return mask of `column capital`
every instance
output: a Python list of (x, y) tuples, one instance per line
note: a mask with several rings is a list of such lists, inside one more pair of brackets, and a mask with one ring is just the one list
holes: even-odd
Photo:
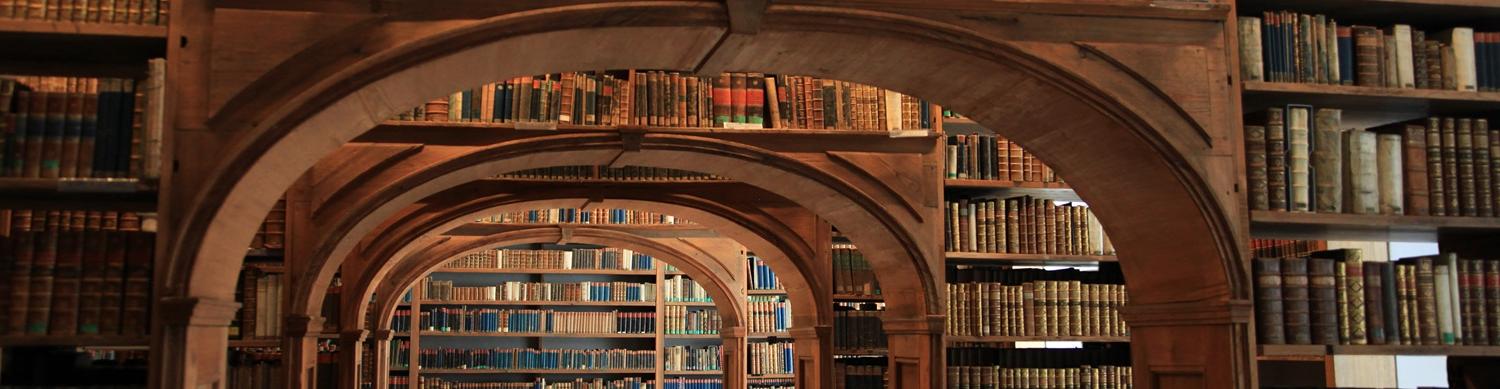
[(340, 332), (340, 337), (339, 339), (341, 343), (354, 343), (363, 342), (370, 335), (370, 331), (365, 329), (350, 329)]
[(285, 316), (284, 327), (284, 335), (288, 337), (315, 337), (323, 331), (326, 319), (320, 316), (313, 316), (298, 314)]
[(918, 317), (893, 317), (889, 315), (882, 315), (882, 327), (885, 333), (892, 335), (941, 335), (944, 331), (946, 327), (946, 316), (942, 315), (926, 315)]
[(240, 304), (232, 300), (223, 300), (204, 297), (163, 297), (157, 301), (157, 307), (160, 311), (159, 317), (165, 325), (180, 326), (211, 326), (228, 327), (233, 319), (237, 316)]
[(395, 332), (391, 330), (387, 329), (383, 329), (379, 330), (375, 330), (370, 333), (369, 340), (380, 341), (388, 341), (393, 339)]
[(1125, 321), (1132, 327), (1181, 326), (1205, 325), (1245, 324), (1251, 322), (1252, 304), (1249, 300), (1219, 300), (1215, 301), (1201, 301), (1162, 303), (1129, 303), (1120, 311)]
[(831, 336), (834, 330), (832, 325), (812, 325), (810, 326), (800, 326), (789, 328), (788, 333), (794, 339), (816, 339)]
[(746, 327), (742, 326), (733, 326), (729, 327), (721, 327), (720, 332), (721, 338), (726, 339), (742, 339), (748, 337), (748, 331)]

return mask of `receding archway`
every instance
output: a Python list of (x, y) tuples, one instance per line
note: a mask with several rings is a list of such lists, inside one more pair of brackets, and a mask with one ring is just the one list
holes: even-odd
[[(1242, 320), (1216, 308), (1249, 297), (1236, 237), (1244, 227), (1232, 223), (1230, 194), (1217, 192), (1203, 179), (1202, 162), (1186, 157), (1213, 153), (1211, 142), (1194, 136), (1203, 132), (1172, 103), (1106, 60), (1083, 64), (1091, 79), (1126, 80), (1102, 85), (1041, 57), (1058, 55), (991, 39), (963, 28), (915, 18), (833, 7), (771, 5), (757, 34), (737, 40), (732, 51), (717, 49), (729, 25), (722, 3), (661, 3), (586, 4), (521, 12), (470, 23), (451, 23), (429, 35), (388, 41), (372, 53), (313, 53), (291, 59), (251, 89), (269, 97), (245, 98), (217, 116), (212, 126), (236, 132), (223, 160), (174, 234), (165, 296), (220, 301), (231, 299), (236, 247), (241, 247), (279, 192), (317, 160), (398, 110), (462, 87), (517, 75), (576, 69), (621, 68), (697, 69), (701, 65), (831, 77), (879, 85), (939, 101), (1003, 132), (1053, 164), (1093, 206), (1120, 250), (1136, 305), (1160, 304), (1158, 311), (1172, 312), (1174, 305), (1214, 312), (1203, 323), (1227, 327), (1203, 330), (1218, 343), (1159, 338), (1160, 347), (1215, 348), (1243, 334)], [(786, 195), (840, 226), (871, 226), (872, 236), (854, 238), (863, 242), (894, 242), (899, 264), (873, 263), (884, 270), (913, 269), (918, 276), (929, 277), (940, 256), (932, 242), (940, 232), (935, 222), (873, 208), (818, 179), (799, 179), (783, 170), (742, 171), (737, 165), (720, 165), (715, 173)], [(1205, 382), (1227, 384), (1244, 381), (1245, 362), (1214, 359), (1229, 369), (1195, 370)], [(898, 385), (932, 383), (915, 377), (940, 375), (941, 361), (899, 372)], [(909, 291), (925, 295), (921, 315), (942, 315), (930, 280)], [(193, 359), (178, 342), (157, 342), (171, 364)], [(568, 43), (615, 47), (640, 46), (642, 50), (576, 50)], [(799, 198), (806, 185), (829, 197)], [(1055, 127), (1012, 126), (1008, 123), (1051, 123)], [(887, 52), (902, 52), (901, 61), (884, 61)], [(525, 58), (505, 56), (519, 48), (529, 49)], [(189, 336), (182, 331), (154, 332), (163, 336)], [(1170, 356), (1156, 355), (1162, 365), (1174, 365)], [(1142, 213), (1154, 215), (1153, 221), (1132, 216)], [(923, 206), (936, 207), (929, 197)]]

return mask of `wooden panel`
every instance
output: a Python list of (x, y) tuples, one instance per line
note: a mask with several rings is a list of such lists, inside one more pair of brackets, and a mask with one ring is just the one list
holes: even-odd
[(1435, 242), (1439, 234), (1454, 233), (1476, 233), (1500, 231), (1500, 218), (1379, 215), (1300, 213), (1272, 211), (1251, 211), (1252, 234), (1257, 237), (1272, 238), (1328, 240), (1357, 240)]
[(1413, 24), (1420, 28), (1446, 28), (1455, 26), (1492, 27), (1500, 20), (1500, 3), (1492, 0), (1272, 0), (1241, 0), (1237, 5), (1241, 14), (1258, 15), (1261, 11), (1274, 10), (1292, 10), (1305, 13), (1325, 13), (1337, 20), (1342, 25), (1353, 23), (1370, 24), (1382, 26), (1397, 23)]

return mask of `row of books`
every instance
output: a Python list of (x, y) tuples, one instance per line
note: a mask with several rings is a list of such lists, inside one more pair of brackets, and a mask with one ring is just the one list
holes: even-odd
[(75, 0), (71, 1), (59, 0), (9, 0), (0, 3), (0, 18), (15, 19), (97, 23), (150, 25), (166, 25), (168, 21), (170, 0), (101, 0), (85, 1)]
[(780, 296), (753, 295), (747, 297), (747, 309), (750, 314), (748, 322), (748, 330), (753, 333), (783, 333), (789, 330), (792, 325), (792, 318), (791, 305), (786, 296)]
[(1035, 349), (1000, 347), (990, 343), (971, 344), (967, 343), (957, 343), (946, 350), (946, 356), (949, 366), (999, 367), (1006, 368), (1067, 368), (1087, 365), (1094, 366), (1131, 366), (1130, 351), (1129, 347), (1061, 348)]
[(946, 280), (950, 283), (999, 283), (1012, 286), (1039, 281), (1078, 281), (1088, 284), (1107, 284), (1124, 285), (1123, 271), (1118, 263), (1104, 262), (1099, 264), (1096, 271), (1087, 271), (1076, 268), (1066, 268), (1054, 270), (1031, 268), (1009, 268), (990, 266), (957, 265), (946, 268)]
[(547, 224), (567, 223), (586, 224), (622, 224), (645, 225), (672, 224), (691, 224), (674, 216), (659, 213), (629, 209), (607, 209), (601, 208), (593, 209), (555, 208), (503, 213), (482, 218), (476, 222), (487, 223), (524, 223)]
[(878, 281), (871, 266), (864, 256), (854, 244), (845, 242), (834, 242), (832, 246), (832, 255), (834, 275), (834, 294), (877, 296), (881, 293)]
[(834, 389), (841, 389), (886, 388), (886, 364), (877, 362), (868, 362), (860, 361), (856, 363), (851, 363), (846, 360), (836, 359), (834, 363)]
[(673, 275), (665, 278), (663, 286), (665, 301), (670, 302), (712, 302), (712, 298), (708, 294), (706, 290), (694, 280), (684, 275)]
[(1253, 257), (1281, 258), (1286, 257), (1304, 257), (1309, 255), (1313, 252), (1327, 250), (1328, 248), (1327, 241), (1317, 240), (1302, 240), (1270, 239), (1252, 238), (1250, 245)]
[(753, 254), (747, 254), (747, 277), (748, 275), (747, 288), (750, 290), (784, 290), (785, 288), (769, 265), (767, 264), (765, 260)]
[(409, 369), (412, 352), (410, 341), (408, 338), (394, 338), (389, 346), (389, 352), (390, 364), (392, 369)]
[(662, 389), (725, 389), (724, 383), (722, 378), (700, 378), (674, 377), (664, 379), (662, 383)]
[(151, 77), (143, 81), (128, 79), (32, 76), (0, 76), (0, 136), (0, 177), (59, 178), (155, 178), (159, 176), (162, 90), (150, 88), (161, 84), (164, 74), (164, 60), (150, 60)]
[(871, 350), (886, 349), (887, 339), (882, 327), (883, 304), (869, 303), (857, 303), (835, 302), (834, 327), (835, 336), (833, 342), (835, 348), (842, 350)]
[(967, 179), (1024, 182), (1062, 182), (1052, 169), (1018, 144), (998, 135), (968, 134), (947, 135), (946, 152), (946, 177), (952, 179)]
[(466, 333), (523, 333), (596, 334), (647, 334), (655, 332), (656, 312), (575, 312), (544, 309), (449, 308), (445, 307), (423, 307), (418, 319), (418, 328), (423, 331)]
[(643, 166), (628, 166), (614, 167), (602, 166), (574, 165), (539, 168), (522, 170), (503, 174), (499, 177), (525, 179), (566, 180), (599, 180), (622, 181), (679, 181), (690, 180), (694, 181), (715, 180), (722, 180), (722, 178), (708, 174), (678, 169)]
[(1010, 368), (994, 366), (948, 366), (947, 371), (947, 388), (952, 389), (985, 388), (1004, 388), (1027, 389), (1058, 388), (1124, 389), (1133, 388), (1132, 368), (1128, 366), (1085, 366), (1062, 368)]
[(225, 386), (230, 389), (269, 389), (285, 387), (285, 371), (282, 362), (282, 353), (280, 348), (245, 348), (230, 350), (228, 360), (228, 369), (225, 373)]
[(152, 290), (152, 267), (155, 250), (155, 215), (118, 212), (51, 210), (0, 209), (0, 285), (0, 333), (15, 335), (143, 335), (147, 333)]
[(752, 376), (747, 379), (747, 387), (750, 389), (795, 389), (795, 383), (791, 379), (776, 377), (767, 377), (759, 378)]
[(283, 249), (286, 239), (286, 207), (285, 198), (277, 200), (259, 228), (249, 247), (253, 249), (278, 250)]
[(722, 347), (718, 345), (695, 346), (689, 345), (677, 345), (665, 347), (663, 355), (663, 362), (664, 370), (671, 372), (700, 371), (720, 371), (724, 369), (720, 363), (722, 356)]
[(652, 283), (639, 283), (615, 281), (539, 282), (503, 281), (494, 286), (455, 286), (452, 280), (435, 280), (431, 277), (426, 277), (418, 288), (423, 299), (450, 301), (513, 301), (520, 302), (543, 301), (608, 301), (631, 302), (655, 302), (656, 285)]
[(286, 289), (285, 274), (279, 273), (267, 272), (256, 266), (246, 266), (241, 275), (237, 297), (241, 304), (236, 320), (231, 322), (230, 335), (243, 339), (279, 337), (282, 329), (283, 300)]
[(930, 106), (919, 99), (867, 85), (803, 76), (767, 75), (759, 73), (726, 73), (710, 78), (672, 72), (627, 70), (610, 72), (576, 72), (520, 77), (463, 90), (399, 114), (397, 120), (472, 122), (551, 122), (582, 125), (630, 125), (676, 127), (846, 129), (870, 131), (932, 128)]
[(1500, 37), (1495, 33), (1477, 33), (1470, 27), (1456, 27), (1429, 34), (1405, 24), (1396, 24), (1383, 29), (1371, 26), (1341, 26), (1330, 17), (1281, 11), (1264, 13), (1263, 17), (1240, 17), (1239, 22), (1241, 41), (1242, 76), (1245, 80), (1369, 86), (1367, 87), (1439, 89), (1466, 91), (1493, 91), (1500, 83)]
[(547, 270), (581, 269), (598, 270), (639, 270), (646, 271), (654, 269), (654, 261), (651, 256), (628, 249), (606, 247), (602, 248), (541, 249), (513, 249), (509, 248), (486, 250), (456, 258), (444, 264), (442, 268), (451, 269), (524, 269)]
[(1393, 262), (1362, 261), (1362, 251), (1355, 249), (1320, 251), (1307, 258), (1259, 258), (1255, 260), (1257, 324), (1262, 344), (1321, 344), (1500, 345), (1500, 261), (1460, 259), (1454, 254), (1406, 258)]
[(656, 350), (598, 349), (547, 349), (525, 348), (461, 348), (440, 347), (420, 349), (419, 366), (425, 369), (488, 369), (492, 370), (519, 369), (596, 370), (621, 369), (655, 369)]
[(1084, 284), (1078, 281), (1036, 281), (1013, 286), (997, 283), (948, 283), (948, 334), (979, 336), (1127, 336), (1129, 331), (1119, 312), (1126, 302), (1125, 285), (1095, 284)]
[(1290, 104), (1285, 108), (1270, 108), (1258, 120), (1265, 125), (1246, 125), (1247, 167), (1251, 209), (1330, 213), (1495, 217), (1500, 207), (1500, 154), (1500, 129), (1490, 129), (1487, 119), (1453, 118), (1433, 118), (1384, 126), (1366, 130), (1343, 128), (1341, 110)]
[[(654, 381), (637, 377), (629, 377), (607, 380), (603, 378), (584, 378), (562, 379), (537, 378), (528, 382), (455, 381), (451, 381), (440, 377), (420, 376), (419, 389), (652, 389), (656, 387)], [(391, 377), (391, 389), (410, 389), (409, 377)]]
[(1005, 199), (978, 197), (945, 201), (945, 251), (956, 252), (1096, 255), (1112, 254), (1114, 249), (1098, 220), (1085, 205), (1069, 203), (1060, 205), (1051, 200), (1024, 196)]
[(684, 306), (669, 306), (664, 306), (664, 329), (666, 334), (673, 335), (688, 335), (719, 334), (722, 324), (722, 320), (716, 309), (709, 308), (697, 309)]
[(793, 374), (793, 366), (795, 359), (793, 342), (752, 342), (747, 344), (749, 356), (747, 373), (751, 375), (770, 375)]

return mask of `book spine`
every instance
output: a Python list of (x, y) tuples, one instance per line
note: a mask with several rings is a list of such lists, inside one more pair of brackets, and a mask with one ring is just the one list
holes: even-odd
[(1285, 319), (1283, 313), (1283, 305), (1281, 260), (1276, 258), (1255, 258), (1254, 263), (1254, 271), (1256, 279), (1256, 330), (1262, 344), (1286, 344), (1285, 327)]
[(1405, 202), (1404, 185), (1405, 181), (1403, 177), (1405, 170), (1401, 160), (1404, 150), (1401, 134), (1371, 134), (1377, 137), (1375, 154), (1377, 166), (1374, 170), (1378, 177), (1378, 213), (1386, 215), (1401, 215), (1405, 214), (1404, 206)]
[(1248, 125), (1245, 128), (1247, 183), (1249, 187), (1249, 205), (1252, 210), (1269, 210), (1270, 206), (1267, 157), (1268, 158), (1267, 148), (1266, 126)]
[(1266, 111), (1266, 160), (1268, 203), (1270, 210), (1290, 211), (1288, 199), (1288, 176), (1287, 133), (1284, 121), (1284, 111), (1280, 108), (1271, 108)]
[(1310, 310), (1309, 296), (1308, 260), (1304, 258), (1283, 258), (1281, 263), (1283, 308), (1285, 319), (1285, 330), (1288, 344), (1313, 344), (1311, 327), (1312, 323), (1312, 314)]
[(1290, 212), (1312, 212), (1312, 170), (1310, 145), (1312, 141), (1310, 133), (1310, 109), (1306, 107), (1289, 107), (1287, 114), (1288, 174), (1289, 202)]

